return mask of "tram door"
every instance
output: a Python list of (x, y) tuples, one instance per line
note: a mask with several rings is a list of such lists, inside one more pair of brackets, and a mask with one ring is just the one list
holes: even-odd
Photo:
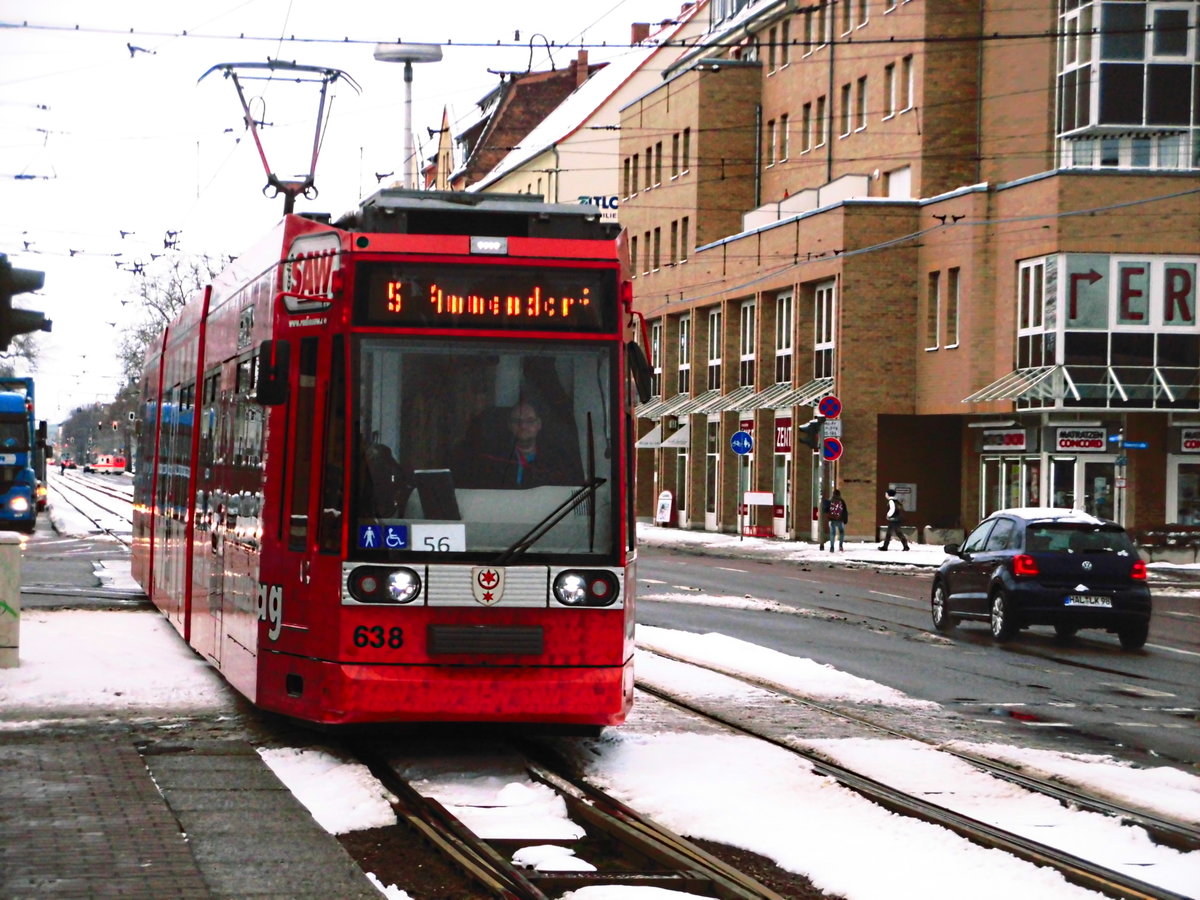
[(298, 352), (293, 353), (289, 395), (291, 403), (288, 431), (288, 443), (284, 492), (284, 536), (283, 569), (277, 573), (282, 592), (279, 620), (302, 625), (312, 620), (310, 607), (313, 556), (312, 548), (317, 526), (314, 504), (317, 494), (314, 486), (315, 462), (321, 445), (314, 437), (320, 434), (318, 418), (319, 380), (319, 343), (317, 338), (304, 338), (299, 341)]

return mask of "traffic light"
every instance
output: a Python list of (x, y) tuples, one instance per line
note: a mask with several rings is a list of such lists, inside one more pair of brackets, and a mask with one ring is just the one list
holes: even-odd
[(806, 424), (799, 427), (797, 436), (800, 443), (810, 446), (814, 451), (820, 449), (822, 437), (821, 433), (825, 417), (818, 416), (812, 419)]
[(45, 277), (43, 272), (11, 267), (6, 254), (0, 254), (0, 351), (6, 351), (13, 337), (17, 335), (38, 330), (51, 331), (51, 322), (40, 312), (12, 308), (12, 299), (14, 295), (37, 290), (43, 286)]

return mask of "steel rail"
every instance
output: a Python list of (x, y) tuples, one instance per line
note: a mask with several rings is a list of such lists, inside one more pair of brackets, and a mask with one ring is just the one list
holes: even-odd
[(1114, 817), (1143, 828), (1157, 842), (1186, 853), (1200, 849), (1200, 828), (1159, 815), (1149, 810), (1134, 808), (1111, 799), (1091, 795), (1078, 788), (1030, 775), (1011, 765), (965, 750), (953, 748), (912, 731), (906, 731), (876, 722), (866, 716), (818, 702), (769, 681), (752, 677), (720, 666), (699, 662), (658, 650), (652, 650), (659, 657), (695, 666), (786, 697), (798, 705), (869, 728), (891, 737), (916, 741), (953, 756), (993, 776), (1055, 799), (1063, 804)]
[(655, 688), (640, 684), (640, 689), (668, 703), (753, 738), (766, 741), (807, 761), (817, 773), (835, 779), (841, 784), (893, 812), (943, 827), (978, 845), (1003, 851), (1033, 864), (1053, 868), (1070, 882), (1120, 900), (1191, 900), (1191, 898), (1125, 875), (1072, 854), (1026, 838), (912, 795), (827, 760), (817, 754), (755, 730), (742, 723)]

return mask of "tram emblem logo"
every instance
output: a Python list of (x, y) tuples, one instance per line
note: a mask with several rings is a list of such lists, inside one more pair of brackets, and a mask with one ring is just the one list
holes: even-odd
[(477, 602), (486, 606), (494, 605), (500, 601), (504, 590), (504, 570), (491, 567), (474, 567), (472, 571), (472, 588), (474, 596)]

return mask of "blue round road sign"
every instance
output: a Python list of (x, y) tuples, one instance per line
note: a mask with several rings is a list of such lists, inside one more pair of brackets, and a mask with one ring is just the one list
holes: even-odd
[(839, 398), (833, 395), (828, 395), (820, 400), (818, 407), (818, 412), (823, 416), (827, 418), (838, 418), (842, 409), (842, 405)]
[(830, 437), (823, 439), (821, 448), (822, 456), (825, 461), (833, 461), (838, 459), (842, 455), (843, 449), (843, 445), (839, 439)]
[(748, 454), (753, 449), (753, 440), (752, 435), (748, 432), (739, 430), (731, 436), (730, 443), (731, 449), (737, 454), (741, 455)]

